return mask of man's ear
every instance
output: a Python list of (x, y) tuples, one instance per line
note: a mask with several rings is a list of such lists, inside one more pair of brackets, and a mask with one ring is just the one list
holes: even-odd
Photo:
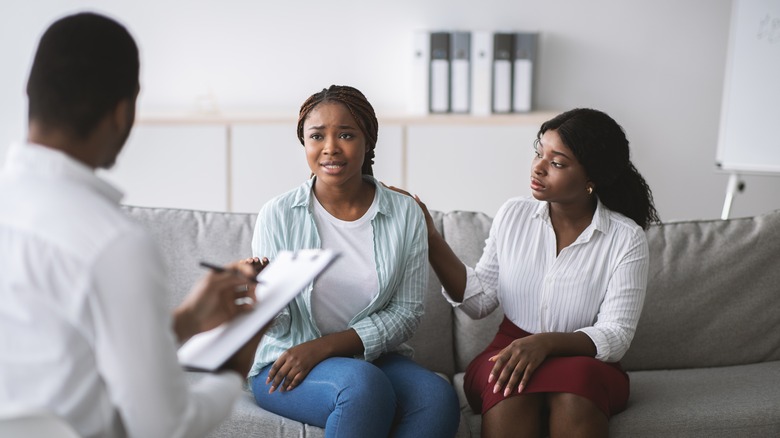
[(124, 132), (134, 123), (135, 111), (135, 103), (134, 99), (125, 98), (119, 101), (112, 112), (111, 120), (115, 128), (120, 132)]

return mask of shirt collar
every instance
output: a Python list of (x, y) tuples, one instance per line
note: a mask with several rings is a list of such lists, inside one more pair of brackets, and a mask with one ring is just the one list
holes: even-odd
[[(598, 231), (604, 234), (608, 233), (611, 222), (608, 209), (596, 196), (597, 206), (593, 216), (591, 224), (586, 228), (577, 240), (589, 240), (595, 231)], [(552, 228), (552, 225), (549, 214), (549, 202), (539, 202), (533, 215), (534, 218), (538, 218), (545, 222), (548, 226)]]
[[(389, 190), (372, 176), (364, 174), (362, 178), (370, 182), (376, 187), (377, 207), (377, 214), (382, 214), (386, 216), (391, 216), (391, 204), (388, 195)], [(303, 207), (307, 208), (311, 205), (313, 193), (312, 188), (316, 177), (312, 177), (303, 184), (295, 194), (292, 204), (292, 207)]]
[(607, 234), (609, 230), (611, 221), (608, 208), (605, 206), (603, 204), (598, 197), (596, 197), (597, 203), (596, 211), (595, 211), (591, 225), (593, 231), (598, 231), (604, 234)]
[(52, 148), (32, 143), (14, 144), (9, 148), (4, 170), (10, 174), (31, 175), (37, 178), (50, 178), (67, 180), (90, 187), (102, 196), (117, 204), (121, 201), (123, 194), (119, 189), (97, 176), (94, 170), (69, 156), (63, 152)]

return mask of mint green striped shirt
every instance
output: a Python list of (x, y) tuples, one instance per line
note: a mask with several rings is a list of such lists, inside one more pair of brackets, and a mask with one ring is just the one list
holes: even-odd
[[(374, 233), (374, 251), (379, 291), (372, 301), (349, 322), (348, 326), (356, 331), (364, 346), (362, 359), (372, 361), (388, 351), (412, 356), (412, 349), (404, 343), (411, 338), (418, 326), (423, 313), (423, 296), (428, 276), (427, 254), (428, 250), (427, 234), (422, 212), (412, 198), (387, 189), (370, 176), (363, 176), (376, 185), (377, 211), (371, 222)], [(254, 256), (273, 259), (279, 251), (322, 247), (312, 212), (312, 178), (297, 188), (273, 199), (263, 206), (258, 216), (253, 235), (252, 248)], [(311, 306), (311, 284), (277, 316), (264, 337), (255, 356), (255, 362), (249, 375), (254, 376), (288, 349), (321, 336), (314, 319)]]

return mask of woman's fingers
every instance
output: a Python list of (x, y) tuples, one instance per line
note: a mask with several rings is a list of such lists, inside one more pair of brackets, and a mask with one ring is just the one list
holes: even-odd
[(289, 370), (287, 366), (286, 362), (283, 357), (280, 357), (272, 366), (269, 371), (268, 376), (266, 380), (266, 385), (270, 384), (269, 394), (274, 392), (280, 385), (284, 380)]
[(532, 375), (536, 370), (541, 363), (542, 362), (534, 362), (529, 363), (526, 367), (521, 381), (518, 386), (518, 393), (522, 392), (525, 387), (527, 387), (529, 381)]
[(503, 392), (504, 396), (508, 396), (515, 388), (520, 392), (526, 387), (533, 373), (539, 365), (545, 359), (535, 354), (530, 354), (518, 343), (513, 343), (508, 346), (487, 360), (495, 363), (488, 377), (488, 383), (496, 382), (493, 387), (493, 393)]
[(488, 378), (488, 383), (496, 382), (493, 389), (493, 393), (496, 393), (502, 390), (507, 379), (507, 373), (511, 373), (517, 362), (513, 362), (513, 358), (510, 352), (506, 348), (488, 360), (495, 363)]
[(289, 391), (298, 385), (306, 376), (308, 372), (293, 364), (297, 361), (291, 359), (285, 352), (272, 366), (269, 372), (265, 383), (272, 385), (269, 389), (269, 395), (278, 389), (281, 391)]
[[(512, 357), (503, 368), (500, 373), (493, 389), (494, 393), (503, 391), (504, 395), (507, 395), (510, 388), (507, 384), (512, 381), (512, 380), (517, 373), (522, 373), (525, 368), (524, 364)], [(517, 380), (519, 380), (518, 376)]]
[(299, 371), (294, 377), (290, 378), (290, 376), (286, 379), (285, 384), (281, 389), (285, 391), (289, 391), (293, 389), (299, 385), (304, 379), (308, 373), (303, 371)]
[(517, 387), (518, 383), (528, 370), (528, 365), (525, 363), (519, 363), (512, 369), (511, 373), (509, 373), (503, 393), (505, 397), (511, 394), (512, 390)]

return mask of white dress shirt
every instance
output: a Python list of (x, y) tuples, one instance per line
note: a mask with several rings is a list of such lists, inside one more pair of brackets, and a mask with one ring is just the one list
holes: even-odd
[(206, 435), (228, 415), (241, 390), (242, 379), (235, 372), (211, 376), (190, 389), (176, 358), (177, 343), (172, 330), (172, 320), (165, 307), (165, 280), (163, 262), (152, 240), (117, 207), (122, 194), (98, 177), (89, 168), (58, 151), (38, 145), (13, 145), (0, 178), (0, 379), (0, 408), (47, 408), (65, 418), (83, 437), (193, 437)]
[(599, 201), (591, 223), (573, 243), (556, 254), (557, 246), (555, 234), (550, 220), (548, 204), (529, 197), (510, 199), (500, 208), (492, 224), (482, 257), (474, 269), (467, 267), (467, 284), (462, 304), (448, 300), (476, 319), (486, 316), (500, 304), (507, 318), (520, 328), (530, 333), (582, 331), (591, 338), (597, 349), (596, 359), (608, 362), (619, 361), (630, 346), (643, 305), (648, 275), (649, 251), (644, 230), (628, 218), (607, 208)]

